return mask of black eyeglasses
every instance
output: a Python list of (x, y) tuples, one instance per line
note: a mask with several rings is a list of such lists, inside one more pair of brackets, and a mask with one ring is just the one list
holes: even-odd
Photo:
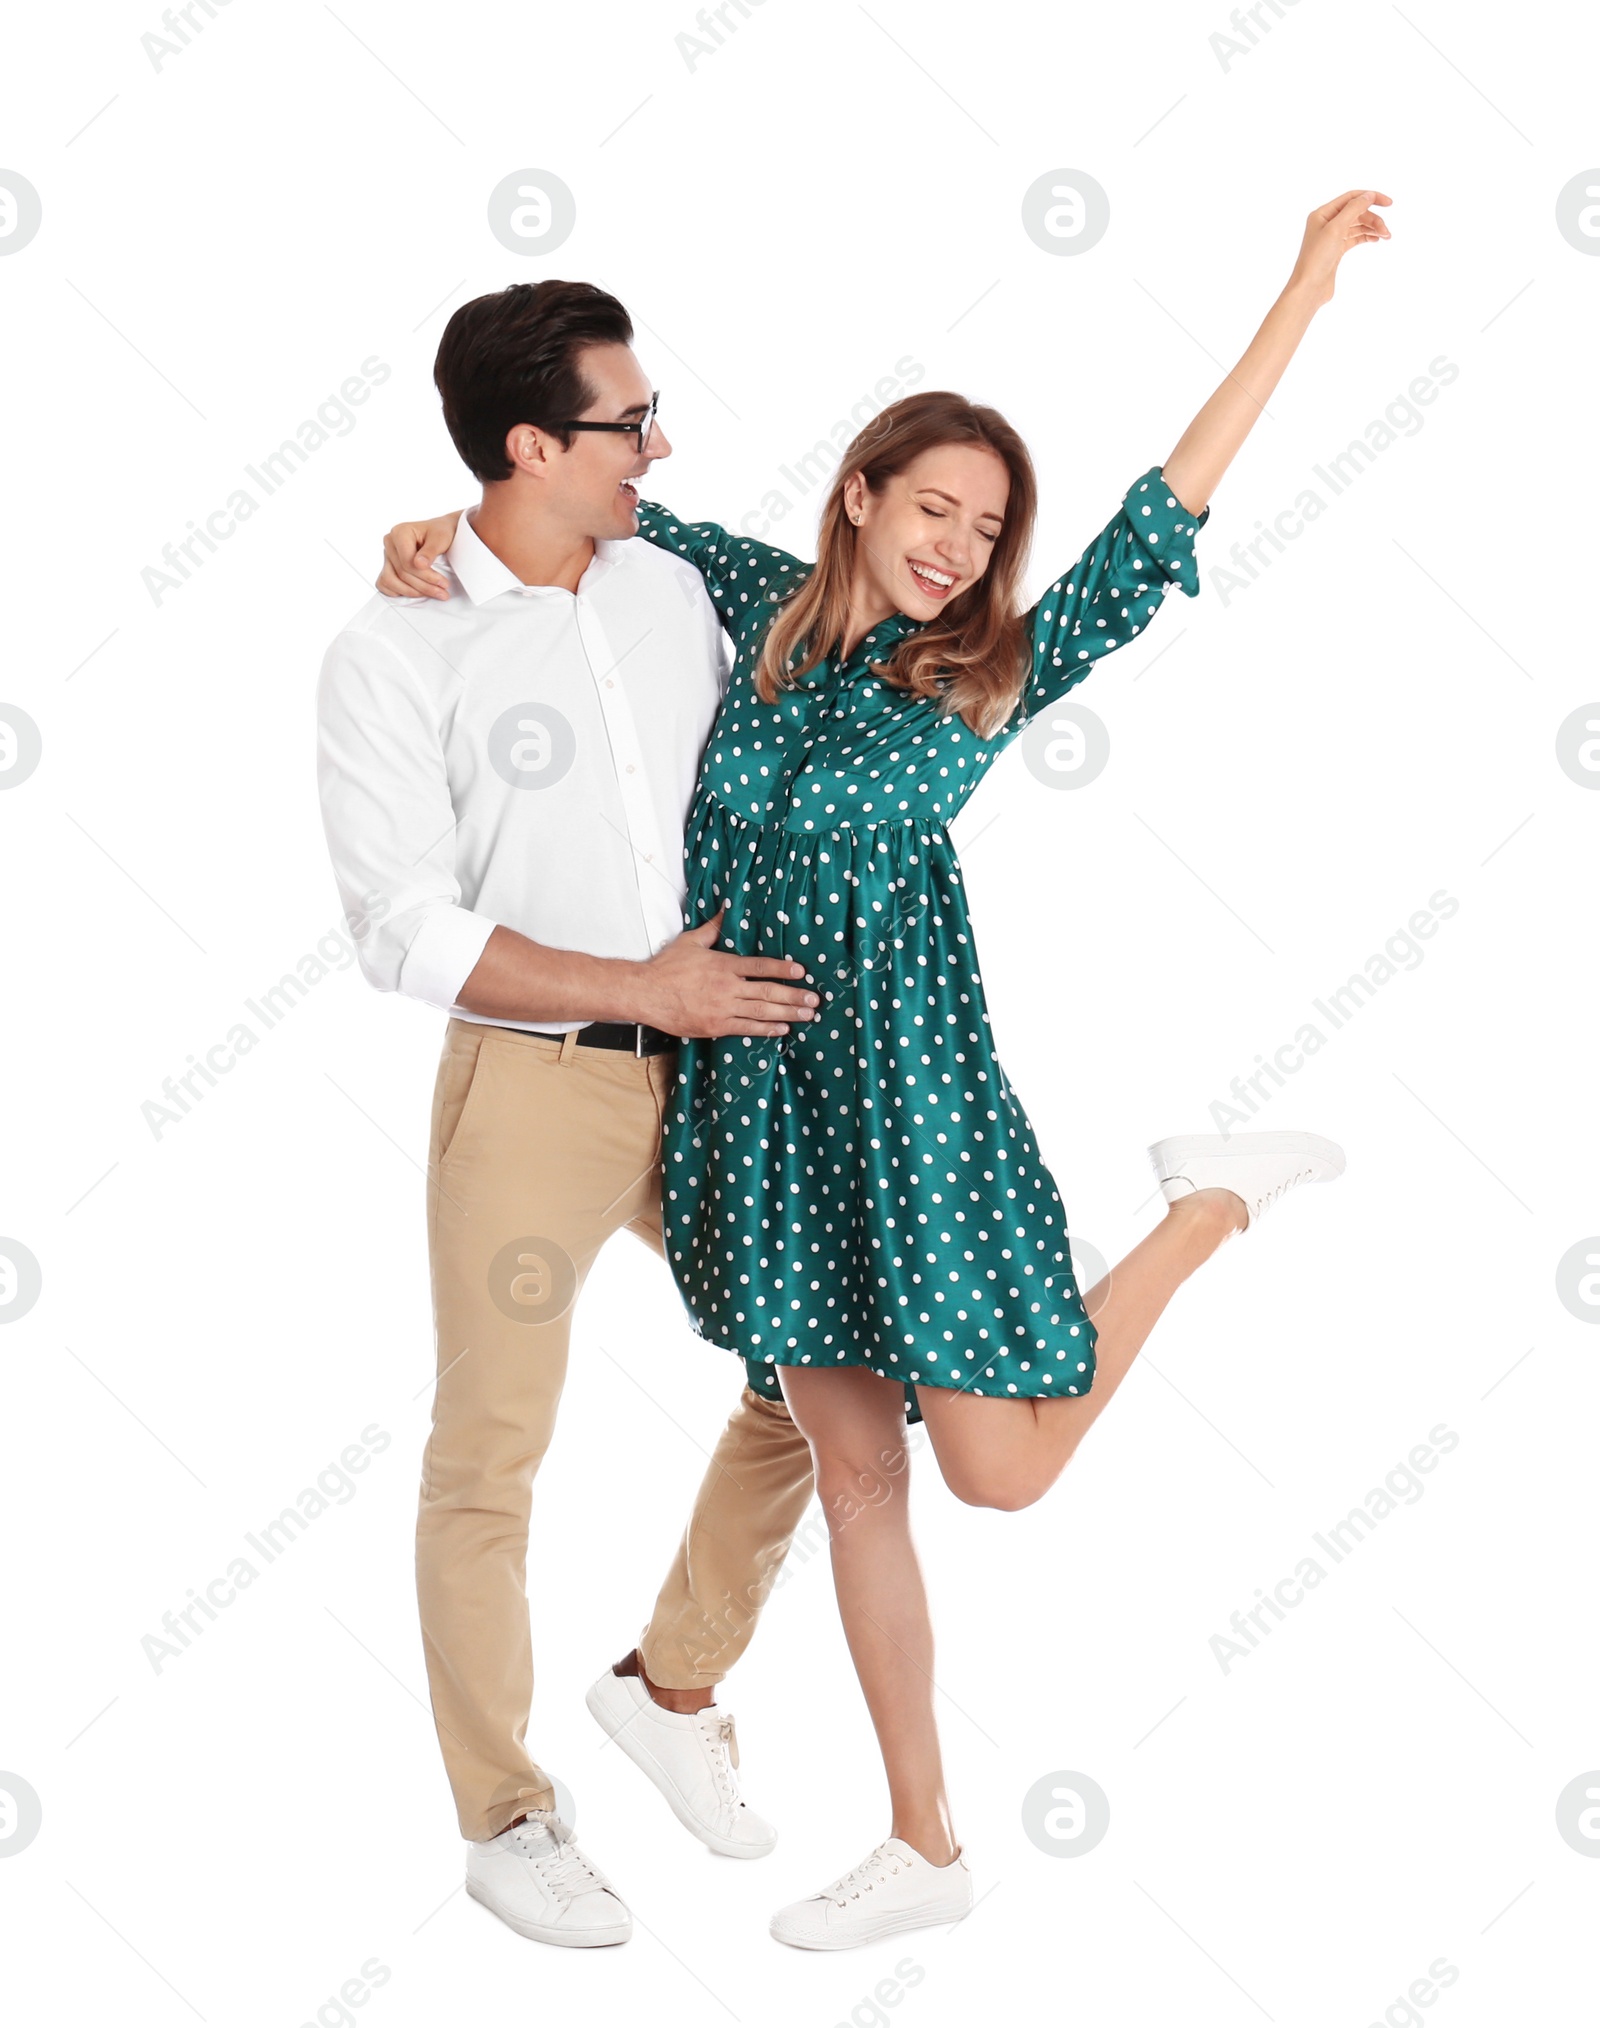
[(641, 455), (653, 429), (659, 403), (659, 392), (653, 392), (649, 406), (643, 418), (637, 422), (606, 422), (579, 420), (549, 425), (554, 430), (636, 434), (638, 451)]

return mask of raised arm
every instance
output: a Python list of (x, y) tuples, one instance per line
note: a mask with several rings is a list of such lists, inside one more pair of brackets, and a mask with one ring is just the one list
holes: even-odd
[(1350, 191), (1313, 211), (1307, 219), (1301, 249), (1289, 282), (1272, 306), (1240, 360), (1195, 417), (1161, 468), (1166, 482), (1190, 513), (1198, 516), (1256, 421), (1319, 308), (1332, 298), (1339, 261), (1351, 247), (1390, 238), (1389, 228), (1371, 207), (1390, 205), (1391, 198), (1371, 189)]
[(1006, 729), (1013, 734), (1081, 681), (1095, 662), (1132, 639), (1147, 626), (1172, 588), (1192, 597), (1200, 590), (1193, 538), (1209, 516), (1209, 497), (1257, 420), (1317, 310), (1331, 298), (1339, 261), (1352, 246), (1390, 237), (1388, 228), (1370, 207), (1392, 202), (1381, 192), (1357, 189), (1311, 212), (1293, 273), (1238, 364), (1200, 410), (1166, 460), (1134, 481), (1119, 512), (1072, 568), (1055, 581), (1025, 617), (1030, 634), (1031, 668), (1019, 709)]
[(1029, 631), (1031, 666), (1019, 707), (1006, 729), (1012, 735), (1083, 680), (1095, 662), (1133, 639), (1159, 610), (1166, 593), (1175, 586), (1191, 598), (1200, 590), (1193, 538), (1210, 513), (1191, 514), (1159, 467), (1152, 467), (1130, 486), (1119, 511), (1069, 571), (1055, 581), (1023, 619)]

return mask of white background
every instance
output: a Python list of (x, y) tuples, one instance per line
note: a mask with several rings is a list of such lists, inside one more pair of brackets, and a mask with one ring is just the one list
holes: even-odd
[[(42, 728), (42, 765), (1, 800), (10, 990), (2, 1231), (43, 1263), (42, 1298), (0, 1336), (6, 1648), (0, 1762), (42, 1798), (40, 1835), (0, 1863), (6, 1994), (18, 2019), (261, 2024), (581, 2019), (917, 2026), (1051, 2010), (1100, 2025), (1551, 2021), (1588, 1992), (1599, 1867), (1557, 1835), (1556, 1796), (1600, 1760), (1591, 1554), (1599, 1334), (1557, 1300), (1556, 1262), (1595, 1231), (1593, 794), (1556, 765), (1557, 726), (1595, 698), (1594, 302), (1600, 267), (1556, 231), (1557, 192), (1595, 162), (1596, 24), (1582, 9), (1301, 0), (1224, 64), (1222, 8), (766, 0), (690, 65), (688, 2), (580, 8), (234, 0), (155, 67), (153, 6), (32, 7), (9, 26), (2, 167), (42, 193), (42, 230), (0, 267), (6, 423), (4, 700)], [(336, 971), (159, 1139), (140, 1111), (339, 919), (314, 796), (312, 691), (324, 644), (367, 596), (383, 527), (475, 497), (440, 422), (430, 363), (452, 307), (519, 278), (585, 276), (627, 301), (677, 449), (650, 489), (682, 512), (734, 522), (899, 359), (1013, 417), (1041, 468), (1035, 589), (1076, 556), (1209, 393), (1285, 280), (1310, 206), (1363, 181), (1392, 193), (1393, 243), (1357, 252), (1217, 498), (1200, 546), (1204, 585), (1076, 693), (1111, 730), (1108, 770), (1063, 793), (1007, 755), (958, 826), (1001, 1047), (1080, 1232), (1114, 1259), (1154, 1221), (1145, 1143), (1188, 1130), (1442, 887), (1459, 910), (1267, 1105), (1259, 1124), (1310, 1126), (1348, 1147), (1345, 1180), (1292, 1198), (1185, 1290), (1062, 1482), (1021, 1515), (959, 1507), (921, 1451), (914, 1500), (939, 1631), (939, 1695), (956, 1816), (984, 1900), (966, 1923), (838, 1957), (784, 1951), (766, 1917), (855, 1861), (888, 1829), (881, 1775), (819, 1552), (796, 1558), (724, 1700), (739, 1715), (746, 1793), (783, 1834), (756, 1866), (707, 1857), (592, 1725), (581, 1691), (638, 1633), (739, 1374), (689, 1335), (665, 1269), (619, 1239), (581, 1302), (562, 1428), (534, 1495), (535, 1750), (577, 1794), (580, 1837), (636, 1911), (626, 1949), (568, 1953), (523, 1942), (467, 1901), (414, 1626), (411, 1530), (432, 1371), (420, 1172), (442, 1017)], [(392, 1439), (354, 1488), (159, 1673), (140, 1643), (371, 1423)], [(216, 555), (157, 603), (140, 575), (371, 356), (393, 374)], [(1460, 1442), (1283, 1623), (1225, 1672), (1210, 1643), (1442, 1422)], [(1256, 581), (1229, 593), (1208, 575), (1442, 355), (1459, 377)], [(1022, 191), (1058, 167), (1099, 179), (1112, 225), (1092, 251), (1054, 258), (1021, 230)], [(511, 254), (488, 231), (488, 191), (524, 167), (563, 178), (578, 216), (559, 252)], [(1055, 1771), (1090, 1774), (1111, 1799), (1110, 1833), (1091, 1853), (1041, 1852), (1022, 1830), (1024, 1792)], [(372, 1958), (389, 1974), (356, 2011), (328, 2002)], [(1418, 2010), (1402, 1997), (1441, 1958), (1458, 1974)], [(775, 534), (808, 555), (815, 492)]]

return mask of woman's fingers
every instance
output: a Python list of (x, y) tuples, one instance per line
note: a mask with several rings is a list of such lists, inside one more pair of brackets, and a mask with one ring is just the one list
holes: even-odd
[(1366, 236), (1377, 238), (1387, 238), (1391, 236), (1388, 226), (1371, 208), (1362, 211), (1354, 221), (1355, 227)]
[(425, 594), (438, 597), (449, 597), (449, 584), (442, 574), (430, 567), (439, 551), (431, 551), (425, 546), (419, 550), (408, 574)]
[(1321, 230), (1331, 235), (1341, 245), (1353, 244), (1358, 238), (1381, 238), (1390, 236), (1387, 227), (1371, 207), (1378, 203), (1388, 204), (1391, 200), (1382, 193), (1370, 190), (1357, 190), (1312, 214), (1313, 220)]
[(383, 536), (384, 565), (377, 580), (377, 589), (386, 596), (410, 596), (404, 580), (405, 562), (410, 550), (403, 552), (397, 538), (400, 530), (392, 529)]
[(1392, 203), (1387, 194), (1371, 189), (1359, 189), (1342, 196), (1312, 214), (1313, 226), (1308, 229), (1308, 239), (1320, 239), (1324, 247), (1332, 250), (1335, 262), (1354, 245), (1373, 243), (1392, 237), (1388, 227), (1372, 207)]
[(1315, 208), (1310, 216), (1318, 223), (1325, 224), (1331, 221), (1353, 198), (1364, 197), (1366, 193), (1360, 190), (1351, 190), (1343, 193), (1322, 206)]
[(1393, 201), (1389, 195), (1373, 189), (1359, 187), (1345, 192), (1314, 210), (1310, 216), (1319, 223), (1328, 224), (1355, 200), (1361, 200), (1366, 204), (1379, 204), (1387, 206)]
[(1370, 206), (1379, 203), (1388, 204), (1391, 200), (1377, 192), (1360, 192), (1339, 212), (1335, 214), (1331, 222), (1335, 229), (1348, 233), (1357, 231), (1375, 237), (1390, 237), (1390, 232), (1386, 224)]
[(384, 568), (376, 582), (378, 590), (388, 596), (448, 598), (450, 591), (447, 579), (429, 567), (449, 543), (429, 536), (428, 524), (396, 524), (383, 536)]
[(437, 573), (429, 572), (424, 576), (415, 564), (399, 567), (387, 563), (376, 582), (378, 591), (392, 597), (411, 597), (448, 598), (450, 594), (448, 583)]
[(1335, 212), (1330, 222), (1336, 230), (1348, 230), (1367, 212), (1373, 193), (1359, 190)]

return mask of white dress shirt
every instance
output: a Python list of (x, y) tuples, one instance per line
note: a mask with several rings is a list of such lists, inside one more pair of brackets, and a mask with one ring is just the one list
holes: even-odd
[(381, 990), (402, 991), (465, 1019), (560, 1033), (580, 1022), (497, 1022), (458, 1006), (457, 996), (497, 923), (547, 945), (604, 957), (646, 959), (683, 929), (682, 836), (701, 757), (727, 677), (727, 643), (699, 573), (683, 559), (637, 538), (601, 542), (576, 591), (525, 584), (478, 538), (465, 512), (438, 567), (454, 580), (449, 600), (373, 597), (334, 640), (323, 661), (318, 693), (319, 785), (325, 827), (346, 917), (371, 923), (357, 945), (364, 976)]

